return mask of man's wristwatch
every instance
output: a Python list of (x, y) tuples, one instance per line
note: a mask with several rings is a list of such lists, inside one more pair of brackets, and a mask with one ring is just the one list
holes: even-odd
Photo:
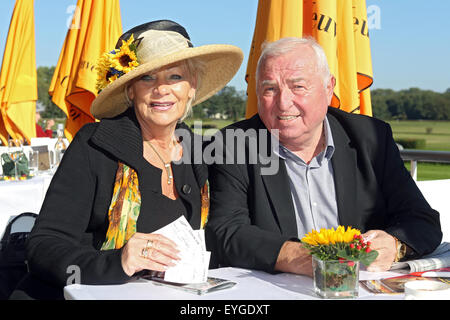
[(406, 257), (409, 249), (406, 244), (402, 242), (395, 237), (394, 238), (396, 243), (396, 247), (397, 251), (396, 252), (396, 256), (394, 262), (396, 262), (400, 261)]

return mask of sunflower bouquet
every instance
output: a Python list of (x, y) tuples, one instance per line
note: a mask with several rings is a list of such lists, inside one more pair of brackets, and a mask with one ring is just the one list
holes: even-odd
[(314, 230), (304, 236), (301, 240), (304, 247), (310, 251), (310, 254), (321, 260), (327, 261), (330, 260), (338, 260), (359, 261), (366, 266), (370, 265), (375, 260), (378, 255), (378, 252), (370, 247), (371, 243), (365, 241), (361, 235), (360, 230), (348, 226), (346, 230), (344, 226), (339, 226), (335, 231), (334, 228), (328, 229), (322, 229), (318, 232)]
[(328, 229), (322, 229), (318, 232), (314, 230), (304, 236), (301, 240), (304, 247), (308, 249), (313, 258), (314, 282), (315, 291), (319, 296), (327, 298), (352, 297), (358, 295), (358, 283), (359, 261), (366, 266), (371, 264), (378, 256), (378, 252), (370, 247), (371, 243), (364, 240), (359, 230), (351, 227), (338, 226), (336, 230), (334, 228)]

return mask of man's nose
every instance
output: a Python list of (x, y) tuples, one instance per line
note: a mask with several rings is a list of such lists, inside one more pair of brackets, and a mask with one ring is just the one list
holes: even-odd
[(281, 88), (279, 92), (279, 104), (278, 102), (279, 108), (282, 112), (283, 111), (289, 110), (293, 103), (293, 95), (290, 89), (288, 88)]

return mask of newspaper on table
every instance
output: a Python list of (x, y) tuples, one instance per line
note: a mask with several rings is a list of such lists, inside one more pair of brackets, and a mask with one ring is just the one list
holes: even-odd
[(161, 234), (175, 242), (180, 252), (179, 255), (181, 259), (177, 263), (177, 265), (169, 268), (165, 271), (163, 280), (168, 282), (183, 283), (203, 283), (207, 281), (207, 279), (210, 257), (210, 252), (206, 250), (204, 230), (193, 230), (189, 223), (183, 215), (180, 218), (153, 233), (157, 234)]
[(394, 262), (390, 269), (395, 271), (405, 269), (410, 273), (415, 272), (420, 272), (443, 268), (450, 267), (450, 243), (444, 242), (438, 246), (436, 250), (429, 254), (424, 256), (420, 259), (406, 261), (400, 262)]

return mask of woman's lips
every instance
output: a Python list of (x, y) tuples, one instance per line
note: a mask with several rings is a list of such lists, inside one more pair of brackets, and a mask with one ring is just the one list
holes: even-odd
[(161, 111), (165, 111), (170, 109), (174, 104), (175, 103), (169, 102), (154, 102), (150, 103), (150, 105), (153, 109)]

